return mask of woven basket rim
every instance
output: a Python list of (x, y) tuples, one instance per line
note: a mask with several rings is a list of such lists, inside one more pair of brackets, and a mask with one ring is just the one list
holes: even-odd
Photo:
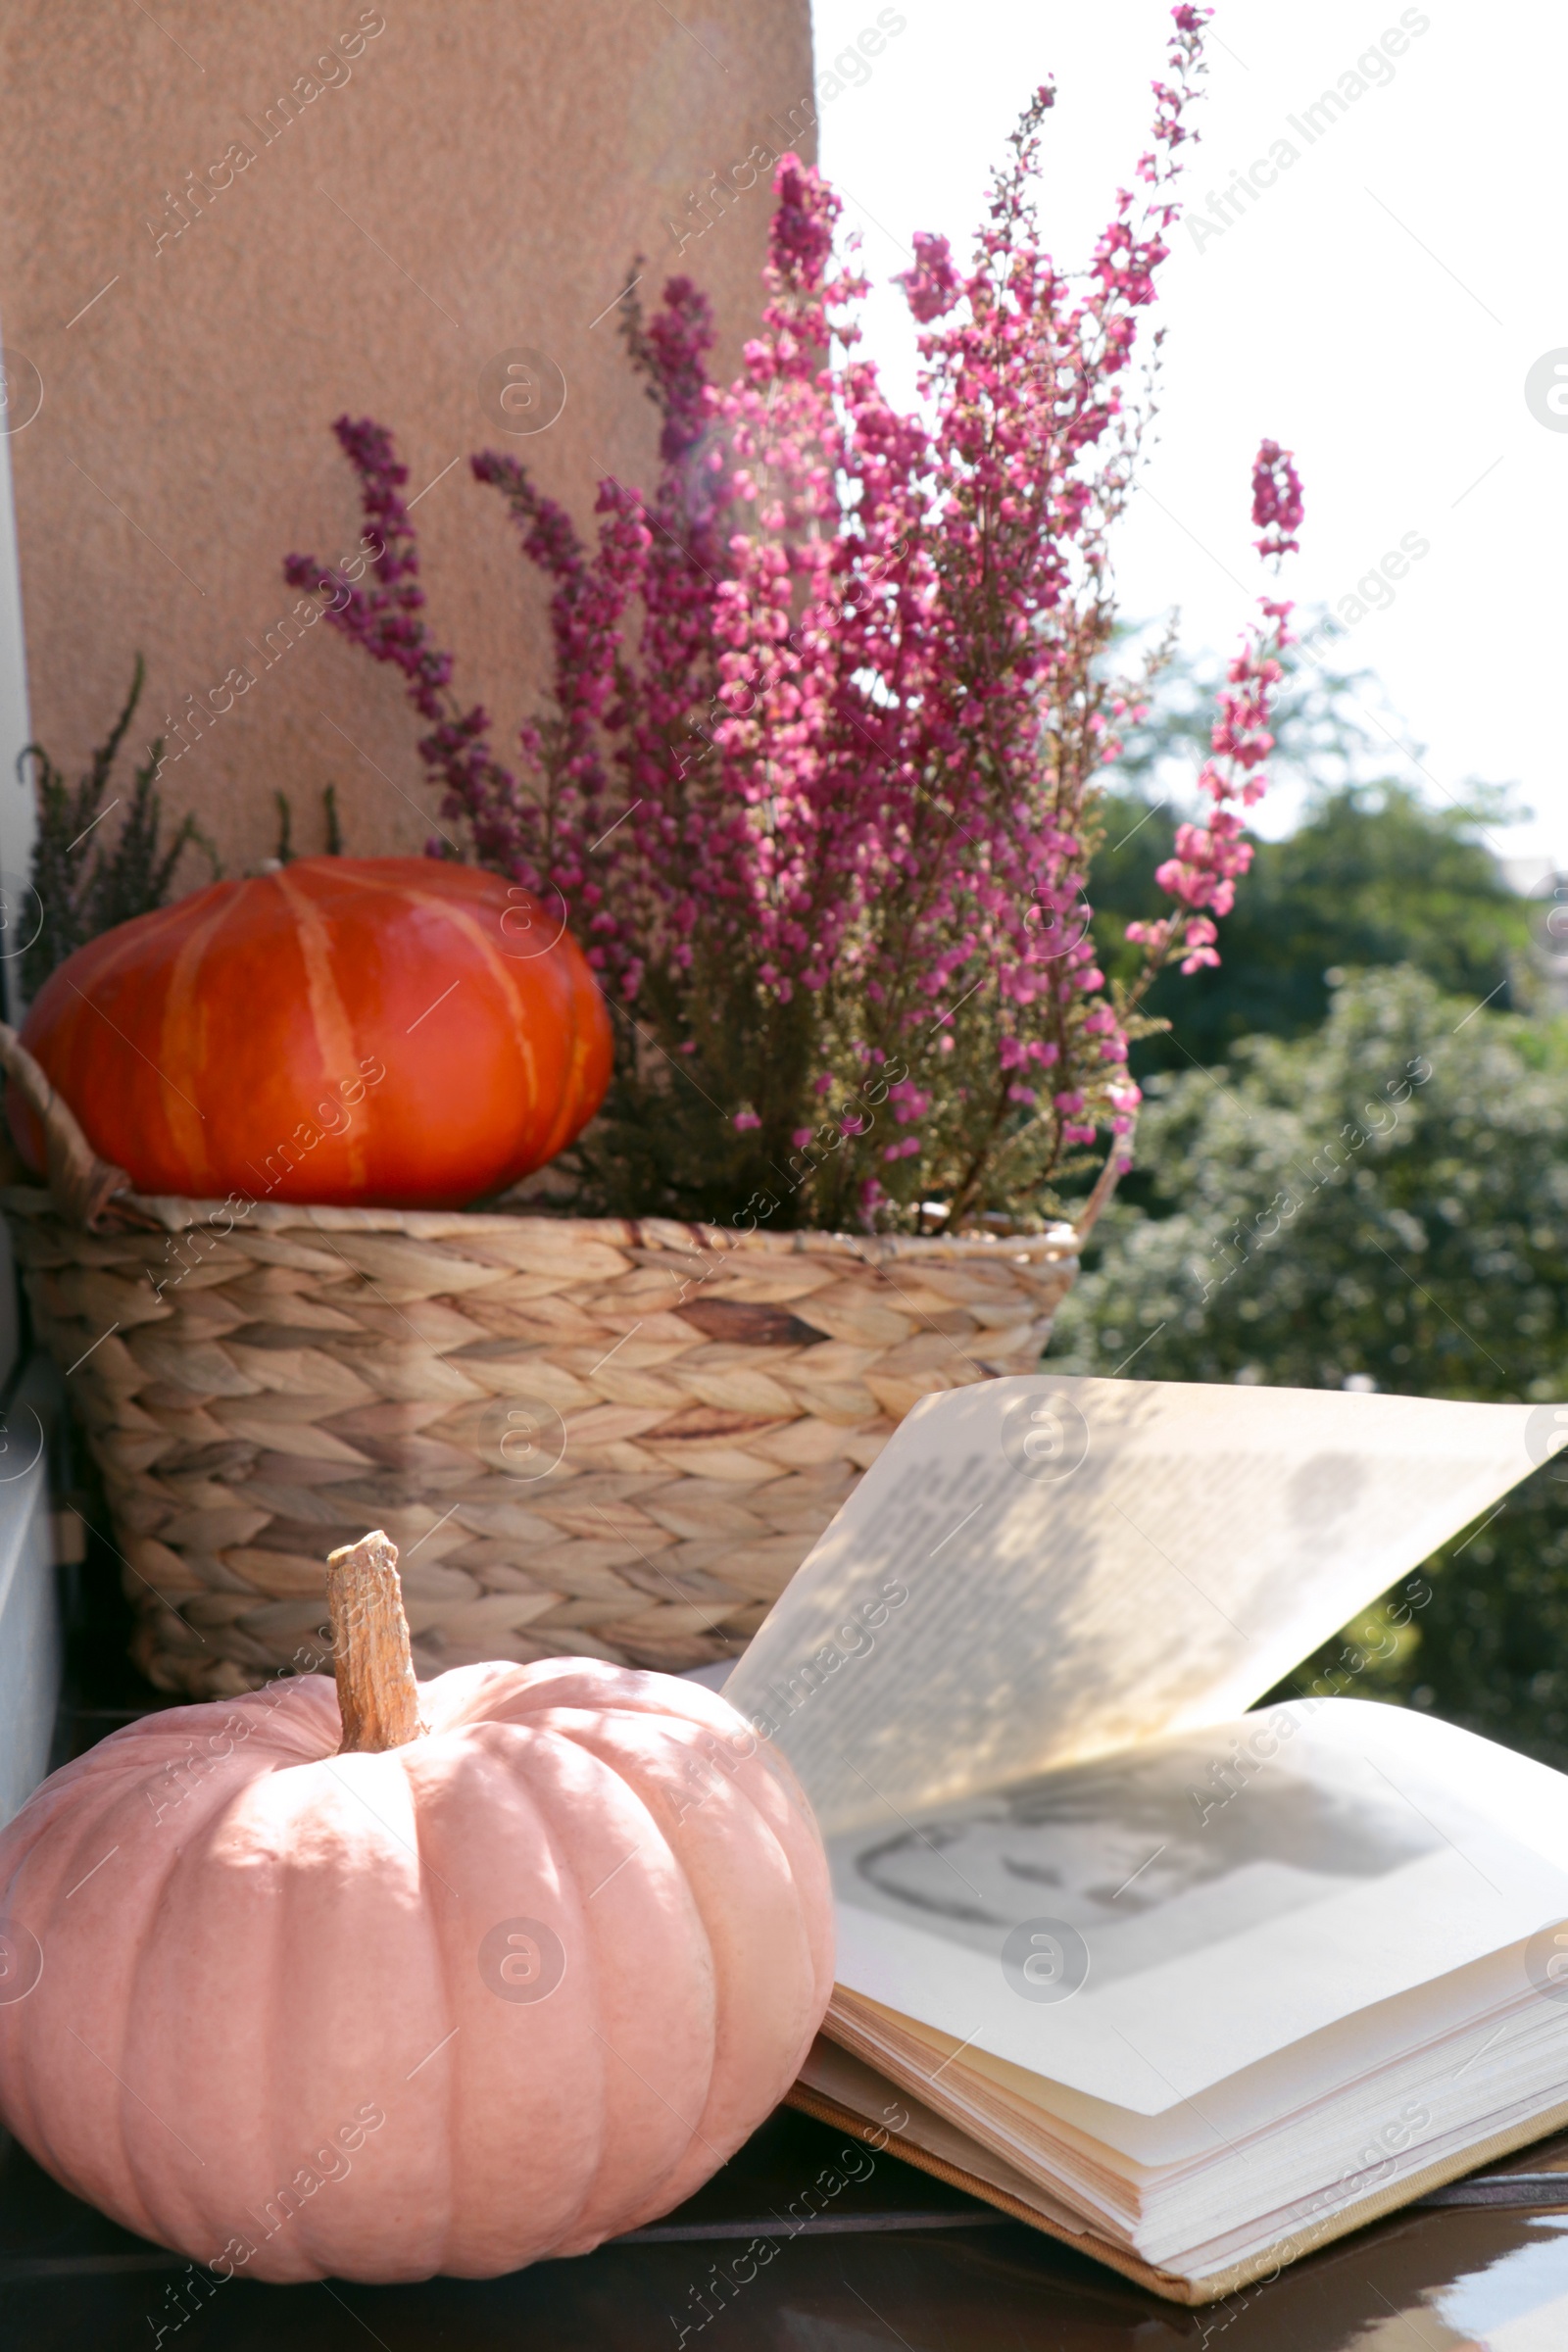
[(935, 1392), (1033, 1369), (1079, 1264), (1080, 1235), (1064, 1223), (1035, 1236), (776, 1234), (675, 1222), (332, 1206), (114, 1195), (95, 1231), (38, 1184), (0, 1189), (38, 1335), (66, 1373), (88, 1447), (101, 1470), (126, 1590), (138, 1614), (132, 1656), (162, 1690), (227, 1697), (285, 1671), (323, 1621), (324, 1552), (379, 1524), (406, 1554), (405, 1597), (421, 1673), (483, 1660), (585, 1654), (666, 1672), (736, 1655), (905, 1414)]
[[(475, 1241), (489, 1234), (595, 1242), (620, 1249), (692, 1249), (723, 1254), (739, 1247), (778, 1257), (827, 1251), (874, 1265), (902, 1258), (969, 1256), (1049, 1263), (1077, 1255), (1082, 1243), (1075, 1227), (1058, 1222), (1038, 1234), (923, 1236), (902, 1234), (857, 1235), (807, 1228), (779, 1234), (659, 1218), (592, 1218), (501, 1211), (420, 1210), (255, 1200), (238, 1216), (225, 1201), (121, 1192), (113, 1203), (142, 1224), (176, 1233), (225, 1217), (251, 1231), (277, 1232), (305, 1227), (330, 1232), (396, 1232), (417, 1241)], [(23, 1216), (59, 1218), (59, 1210), (46, 1187), (13, 1184), (0, 1189), (0, 1207)], [(107, 1229), (93, 1238), (111, 1239)]]

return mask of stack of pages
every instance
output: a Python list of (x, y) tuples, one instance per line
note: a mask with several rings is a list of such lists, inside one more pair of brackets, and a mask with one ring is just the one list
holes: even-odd
[[(724, 1690), (795, 1764), (828, 1838), (838, 1905), (838, 1985), (796, 2099), (1185, 2303), (1221, 2296), (1427, 2190), (1568, 2123), (1568, 1778), (1426, 1715), (1348, 1696), (1313, 1696), (1247, 1713), (1301, 1660), (1532, 1470), (1544, 1449), (1531, 1409), (1329, 1393), (1015, 1378), (929, 1398), (908, 1417), (793, 1582)], [(1430, 1589), (1415, 1580), (1392, 1617), (1415, 1614)], [(1355, 1649), (1336, 1680), (1356, 1688)]]

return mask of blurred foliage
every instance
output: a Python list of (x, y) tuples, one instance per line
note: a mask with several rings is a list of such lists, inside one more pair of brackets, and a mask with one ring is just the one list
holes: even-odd
[[(210, 858), (215, 879), (220, 870), (216, 851), (191, 815), (184, 817), (166, 844), (163, 839), (163, 812), (155, 782), (162, 764), (162, 738), (148, 746), (146, 761), (134, 771), (129, 793), (104, 802), (121, 747), (140, 698), (146, 671), (138, 655), (127, 698), (117, 720), (74, 789), (40, 744), (29, 744), (18, 758), (18, 779), (34, 790), (38, 819), (30, 880), (37, 904), (25, 909), (26, 928), (33, 933), (23, 956), (24, 990), (34, 998), (54, 969), (78, 948), (110, 928), (168, 904), (178, 864), (187, 847), (200, 847)], [(120, 805), (125, 809), (117, 828), (100, 833), (98, 829)]]
[[(1326, 1017), (1334, 973), (1409, 962), (1454, 994), (1510, 1003), (1529, 942), (1529, 907), (1506, 883), (1482, 833), (1509, 818), (1505, 795), (1494, 786), (1472, 785), (1462, 806), (1434, 806), (1387, 772), (1393, 738), (1379, 724), (1364, 678), (1298, 669), (1282, 694), (1275, 719), (1274, 788), (1304, 797), (1304, 818), (1285, 840), (1260, 842), (1233, 912), (1218, 923), (1221, 966), (1185, 979), (1168, 972), (1155, 985), (1147, 1009), (1174, 1023), (1171, 1034), (1143, 1040), (1131, 1057), (1136, 1075), (1213, 1062), (1250, 1033), (1300, 1037)], [(1102, 963), (1130, 977), (1138, 955), (1122, 945), (1125, 925), (1157, 899), (1153, 871), (1168, 855), (1198, 766), (1208, 748), (1213, 683), (1202, 666), (1177, 662), (1161, 679), (1147, 721), (1128, 731), (1090, 889)]]
[[(1360, 974), (1334, 991), (1326, 1024), (1302, 1039), (1250, 1037), (1218, 1070), (1153, 1076), (1139, 1148), (1149, 1200), (1113, 1205), (1058, 1320), (1049, 1361), (1063, 1372), (1306, 1387), (1360, 1387), (1430, 1396), (1542, 1401), (1568, 1396), (1568, 1024), (1484, 1010), (1410, 966)], [(1412, 1700), (1568, 1768), (1568, 1461), (1534, 1474), (1494, 1518), (1422, 1568), (1432, 1590), (1391, 1645), (1386, 1617), (1347, 1630), (1285, 1688), (1309, 1688), (1318, 1676), (1356, 1695)], [(1345, 1652), (1383, 1648), (1349, 1672)]]

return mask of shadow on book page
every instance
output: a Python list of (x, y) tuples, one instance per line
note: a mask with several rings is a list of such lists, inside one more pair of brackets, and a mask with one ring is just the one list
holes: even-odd
[[(1315, 1755), (1311, 1778), (1285, 1762), (1269, 1773), (1260, 1762), (1226, 1802), (1217, 1774), (1231, 1758), (1210, 1737), (1197, 1733), (1061, 1770), (835, 1844), (835, 1883), (840, 1898), (1001, 1961), (1007, 1936), (1027, 1915), (1055, 1906), (1074, 1922), (1085, 1951), (1077, 1965), (1058, 1949), (1024, 1953), (1015, 1967), (1019, 1997), (1058, 2000), (1086, 1977), (1091, 1952), (1097, 1985), (1117, 1982), (1319, 1902), (1332, 1887), (1387, 1878), (1445, 1842), (1422, 1814), (1362, 1773), (1336, 1771), (1333, 1753)], [(1267, 1718), (1279, 1756), (1281, 1716)]]
[(906, 1419), (792, 1581), (725, 1686), (725, 1695), (786, 1750), (827, 1830), (876, 1819), (883, 1805), (932, 1804), (1243, 1712), (1332, 1633), (1536, 1467), (1562, 1436), (1538, 1408), (1327, 1392), (1074, 1379), (1004, 1378), (925, 1398)]
[[(1188, 1734), (837, 1836), (829, 1841), (839, 1921), (838, 1979), (849, 1988), (1030, 2072), (1144, 2114), (1155, 2113), (1354, 2014), (1489, 1960), (1498, 1965), (1482, 2002), (1541, 2015), (1520, 1945), (1568, 1908), (1568, 1779), (1446, 1724), (1369, 1701), (1293, 1702), (1204, 1733)], [(1372, 2037), (1380, 2062), (1445, 2029), (1431, 2001)], [(1455, 2016), (1471, 2013), (1478, 1989), (1464, 1985)]]

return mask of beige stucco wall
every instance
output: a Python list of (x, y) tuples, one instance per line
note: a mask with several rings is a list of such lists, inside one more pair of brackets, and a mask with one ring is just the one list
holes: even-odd
[[(256, 680), (163, 777), (171, 810), (195, 809), (233, 871), (273, 847), (275, 787), (293, 799), (297, 850), (322, 848), (321, 786), (335, 779), (351, 853), (417, 850), (436, 803), (422, 781), (401, 681), (319, 625), (268, 665), (268, 634), (294, 603), (279, 564), (291, 548), (335, 561), (359, 532), (352, 477), (327, 428), (340, 411), (372, 415), (396, 430), (417, 506), (433, 627), (459, 653), (458, 691), (487, 701), (507, 737), (538, 681), (542, 593), (524, 573), (502, 502), (454, 462), (488, 444), (524, 453), (542, 485), (586, 522), (599, 473), (649, 483), (657, 419), (624, 363), (612, 307), (636, 254), (648, 256), (645, 296), (674, 268), (690, 270), (716, 300), (727, 372), (756, 313), (768, 201), (765, 174), (678, 254), (672, 222), (701, 225), (690, 195), (760, 144), (810, 148), (789, 130), (810, 87), (808, 0), (159, 0), (152, 15), (121, 0), (13, 0), (0, 32), (7, 135), (0, 147), (0, 302), (15, 425), (35, 368), (43, 405), (11, 439), (32, 728), (73, 773), (117, 710), (138, 649), (151, 671), (136, 745), (195, 704), (222, 703), (230, 671)], [(516, 346), (545, 351), (565, 377), (566, 407), (549, 430), (507, 444), (478, 385), (487, 362)], [(182, 232), (171, 205), (193, 172), (220, 187)], [(295, 89), (298, 120), (267, 111)]]

